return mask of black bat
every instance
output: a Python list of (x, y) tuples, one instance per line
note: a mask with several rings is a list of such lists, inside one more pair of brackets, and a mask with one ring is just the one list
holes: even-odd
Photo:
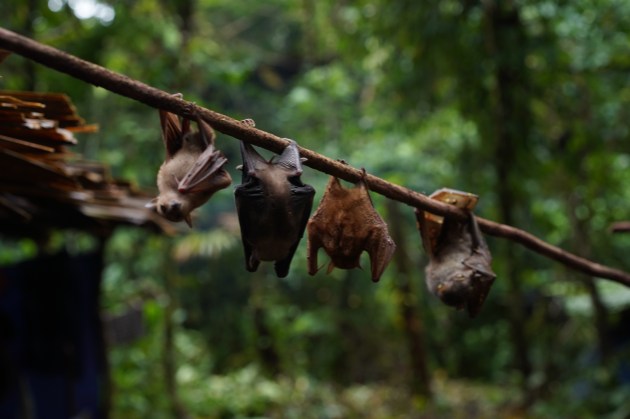
[(192, 228), (191, 212), (206, 202), (216, 191), (225, 188), (231, 184), (230, 174), (222, 168), (227, 161), (222, 152), (214, 147), (215, 135), (214, 130), (198, 116), (197, 118), (198, 132), (192, 132), (190, 128), (190, 121), (184, 118), (181, 124), (177, 115), (160, 110), (161, 129), (166, 151), (166, 158), (159, 170), (157, 177), (157, 184), (160, 194), (146, 206), (155, 210), (166, 219), (176, 222), (183, 220)]
[(275, 271), (278, 277), (285, 277), (288, 273), (291, 261), (304, 232), (312, 207), (315, 191), (313, 187), (302, 183), (300, 177), (302, 173), (302, 163), (296, 142), (290, 139), (290, 143), (284, 150), (282, 154), (267, 161), (249, 144), (241, 142), (241, 152), (243, 160), (242, 171), (242, 184), (235, 188), (235, 198), (245, 256), (246, 269), (251, 272), (257, 271), (260, 261), (275, 261)]
[(471, 317), (475, 317), (479, 312), (496, 277), (491, 268), (491, 254), (474, 216), (470, 210), (476, 205), (477, 196), (448, 189), (443, 189), (431, 195), (431, 198), (443, 201), (465, 209), (469, 212), (469, 218), (464, 221), (441, 217), (416, 209), (417, 224), (420, 231), (424, 247), (429, 257), (429, 263), (425, 269), (427, 286), (432, 293), (437, 296), (446, 304), (461, 309), (465, 307)]
[[(360, 266), (360, 256), (363, 251), (367, 251), (370, 257), (372, 281), (377, 282), (390, 261), (395, 250), (396, 246), (389, 234), (387, 225), (375, 210), (369, 194), (367, 186), (363, 177), (354, 188), (344, 188), (336, 177), (331, 177), (325, 191), (318, 208), (308, 223), (308, 248), (307, 253), (309, 274), (313, 275), (318, 271), (317, 256), (318, 250), (323, 247), (330, 258), (327, 273), (331, 272), (333, 268), (350, 269)], [(365, 177), (365, 169), (362, 176)]]

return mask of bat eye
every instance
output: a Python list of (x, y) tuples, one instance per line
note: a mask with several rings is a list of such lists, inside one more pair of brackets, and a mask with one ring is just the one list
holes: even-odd
[(160, 211), (160, 213), (165, 214), (166, 214), (168, 209), (167, 205), (163, 204), (162, 203), (159, 207)]

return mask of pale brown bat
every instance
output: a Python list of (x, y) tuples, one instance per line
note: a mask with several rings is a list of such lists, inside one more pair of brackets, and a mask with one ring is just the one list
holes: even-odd
[(471, 317), (475, 317), (479, 312), (496, 277), (491, 268), (491, 254), (474, 216), (471, 211), (477, 203), (477, 197), (471, 194), (450, 189), (441, 189), (430, 196), (431, 198), (457, 206), (469, 212), (469, 218), (464, 221), (441, 217), (416, 208), (417, 225), (420, 231), (424, 247), (429, 257), (429, 263), (425, 269), (426, 281), (429, 290), (446, 304), (461, 309), (465, 307)]
[(215, 135), (214, 130), (198, 116), (197, 118), (198, 132), (191, 131), (189, 119), (185, 119), (180, 123), (178, 116), (160, 109), (161, 130), (166, 150), (166, 158), (157, 175), (157, 184), (160, 194), (146, 206), (153, 209), (170, 221), (178, 222), (183, 220), (192, 228), (192, 221), (191, 212), (206, 202), (217, 191), (230, 185), (231, 179), (229, 173), (222, 168), (227, 161), (222, 152), (214, 147)]
[[(302, 237), (312, 208), (314, 189), (301, 181), (302, 164), (296, 141), (291, 140), (280, 156), (275, 156), (267, 162), (250, 144), (241, 142), (241, 152), (243, 160), (242, 171), (242, 184), (235, 188), (235, 198), (245, 256), (246, 269), (251, 272), (256, 271), (261, 261), (275, 261), (274, 268), (278, 277), (285, 277), (288, 273), (293, 256)], [(247, 120), (242, 122), (252, 126)]]
[(395, 244), (388, 232), (387, 225), (375, 210), (365, 182), (365, 169), (363, 177), (354, 188), (344, 188), (336, 177), (331, 177), (325, 191), (318, 208), (307, 225), (308, 233), (308, 245), (307, 249), (308, 269), (310, 275), (314, 275), (318, 271), (317, 254), (322, 246), (331, 259), (326, 272), (330, 273), (334, 268), (349, 269), (360, 267), (360, 256), (363, 251), (367, 251), (371, 261), (371, 280), (377, 283), (389, 262), (396, 248)]

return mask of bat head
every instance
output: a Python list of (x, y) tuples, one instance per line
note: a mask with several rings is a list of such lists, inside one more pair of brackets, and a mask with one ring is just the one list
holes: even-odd
[(175, 222), (185, 221), (192, 228), (192, 219), (190, 213), (192, 210), (190, 200), (182, 199), (181, 195), (175, 192), (166, 192), (153, 199), (146, 207), (152, 209), (165, 218), (170, 221)]
[(479, 271), (464, 264), (460, 263), (458, 264), (437, 266), (431, 263), (426, 270), (426, 277), (429, 290), (441, 300), (445, 304), (460, 309), (466, 309), (471, 317), (475, 317), (479, 312), (489, 292), (491, 286), (496, 276), (491, 272)]
[(464, 307), (468, 298), (468, 285), (469, 279), (465, 273), (460, 270), (454, 271), (450, 271), (445, 275), (439, 275), (443, 272), (438, 273), (433, 270), (427, 269), (427, 283), (430, 291), (439, 298), (444, 304), (461, 309)]

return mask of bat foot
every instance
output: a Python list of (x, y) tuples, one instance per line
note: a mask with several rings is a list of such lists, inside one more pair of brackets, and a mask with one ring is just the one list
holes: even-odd
[(252, 256), (250, 256), (250, 257), (246, 262), (246, 268), (248, 272), (256, 272), (260, 264), (259, 260)]

